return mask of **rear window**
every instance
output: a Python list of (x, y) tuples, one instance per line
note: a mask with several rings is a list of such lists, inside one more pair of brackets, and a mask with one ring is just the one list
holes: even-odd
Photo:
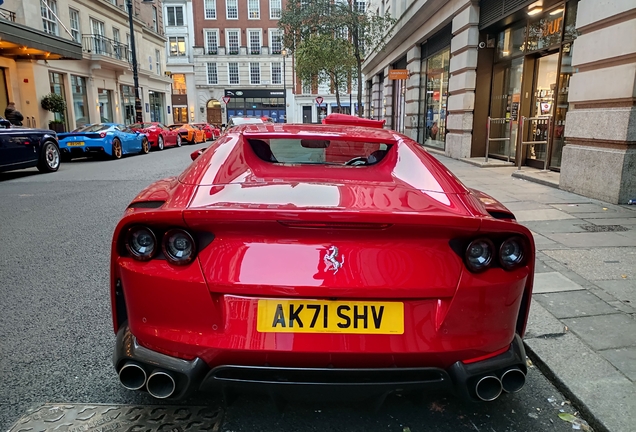
[(89, 125), (83, 128), (80, 128), (76, 131), (81, 132), (97, 132), (109, 129), (111, 127), (110, 125), (102, 124), (95, 124), (93, 125)]
[(303, 164), (326, 165), (359, 166), (373, 165), (381, 161), (386, 155), (391, 147), (390, 144), (327, 139), (249, 139), (248, 142), (256, 155), (261, 159), (268, 162), (284, 164)]

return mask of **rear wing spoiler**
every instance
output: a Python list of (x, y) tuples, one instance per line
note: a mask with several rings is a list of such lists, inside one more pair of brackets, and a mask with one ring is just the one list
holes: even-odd
[(377, 128), (383, 128), (387, 120), (375, 120), (363, 118), (345, 114), (336, 113), (332, 113), (325, 117), (322, 121), (323, 124), (338, 125), (359, 126)]

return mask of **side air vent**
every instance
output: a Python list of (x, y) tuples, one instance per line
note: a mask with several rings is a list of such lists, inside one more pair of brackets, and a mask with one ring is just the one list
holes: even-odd
[(515, 216), (512, 213), (500, 211), (488, 211), (488, 212), (493, 218), (498, 219), (507, 219), (516, 220)]
[(141, 202), (132, 203), (127, 207), (130, 208), (144, 208), (153, 209), (161, 207), (166, 202), (164, 201), (145, 201)]

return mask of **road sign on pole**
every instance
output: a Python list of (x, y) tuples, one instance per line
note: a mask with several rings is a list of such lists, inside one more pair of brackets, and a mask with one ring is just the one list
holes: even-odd
[(228, 104), (231, 98), (229, 97), (231, 96), (224, 96), (222, 99), (225, 104)]
[(324, 98), (319, 96), (315, 98), (316, 103), (319, 105), (321, 105), (322, 104), (324, 99), (322, 99)]

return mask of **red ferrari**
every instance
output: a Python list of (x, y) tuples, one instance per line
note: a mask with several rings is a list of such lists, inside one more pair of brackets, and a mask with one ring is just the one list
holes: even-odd
[(206, 140), (206, 141), (213, 140), (219, 137), (220, 135), (220, 129), (214, 126), (207, 123), (193, 123), (192, 125), (196, 127), (205, 132)]
[(532, 292), (535, 250), (531, 232), (516, 222), (512, 213), (492, 197), (466, 187), (415, 141), (388, 129), (350, 125), (257, 124), (233, 127), (198, 157), (180, 176), (154, 182), (133, 200), (115, 229), (112, 246), (111, 294), (114, 329), (117, 335), (113, 364), (125, 389), (146, 391), (156, 398), (179, 398), (195, 390), (227, 391), (262, 390), (283, 400), (305, 395), (347, 399), (377, 397), (380, 402), (389, 392), (454, 392), (468, 399), (490, 401), (523, 388), (527, 371), (523, 340)]
[(147, 135), (152, 148), (162, 150), (166, 147), (176, 146), (179, 147), (182, 145), (182, 139), (178, 132), (167, 127), (161, 123), (157, 122), (151, 122), (149, 123), (138, 123), (130, 125), (130, 129), (144, 133)]

